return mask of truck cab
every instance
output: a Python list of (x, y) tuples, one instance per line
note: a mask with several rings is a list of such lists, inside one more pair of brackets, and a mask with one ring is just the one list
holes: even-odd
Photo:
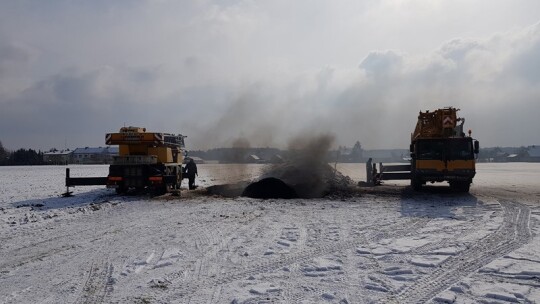
[(464, 138), (433, 138), (417, 139), (411, 146), (412, 171), (411, 178), (411, 185), (417, 190), (427, 182), (439, 182), (448, 181), (451, 187), (457, 190), (467, 192), (476, 172), (475, 169), (475, 157), (478, 152), (478, 141), (474, 140), (469, 136)]

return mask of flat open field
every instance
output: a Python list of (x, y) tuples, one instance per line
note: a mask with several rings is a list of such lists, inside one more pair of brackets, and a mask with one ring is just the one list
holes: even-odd
[[(0, 303), (520, 303), (540, 303), (540, 164), (524, 163), (479, 164), (470, 194), (451, 194), (446, 187), (431, 186), (419, 193), (412, 192), (404, 181), (373, 188), (362, 188), (350, 195), (335, 195), (320, 199), (268, 200), (208, 196), (203, 187), (243, 180), (257, 179), (265, 165), (199, 165), (198, 190), (182, 192), (182, 197), (119, 196), (103, 187), (75, 187), (74, 197), (59, 198), (64, 190), (65, 167), (0, 167)], [(337, 169), (357, 182), (366, 178), (364, 164), (338, 164)], [(105, 176), (108, 166), (70, 166), (72, 176)]]

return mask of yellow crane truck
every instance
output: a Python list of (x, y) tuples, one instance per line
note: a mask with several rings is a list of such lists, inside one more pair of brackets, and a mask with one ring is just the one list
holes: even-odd
[(463, 130), (464, 119), (457, 116), (459, 109), (448, 107), (431, 111), (420, 112), (415, 129), (411, 136), (410, 152), (411, 158), (411, 164), (406, 164), (385, 166), (381, 163), (378, 168), (368, 160), (367, 167), (367, 183), (374, 185), (378, 184), (383, 180), (410, 179), (412, 188), (419, 191), (422, 186), (428, 182), (433, 183), (447, 181), (452, 189), (459, 192), (468, 192), (473, 179), (476, 173), (475, 166), (475, 160), (479, 150), (479, 142), (471, 137), (471, 131), (466, 135)]
[(440, 182), (447, 181), (454, 190), (462, 192), (468, 192), (475, 173), (475, 158), (479, 151), (479, 142), (471, 137), (471, 131), (466, 135), (463, 130), (464, 119), (457, 116), (458, 109), (451, 107), (431, 111), (420, 112), (415, 130), (411, 135), (410, 151), (411, 155), (411, 186), (418, 191), (425, 182)]
[(163, 194), (172, 189), (179, 189), (182, 181), (182, 164), (184, 157), (184, 140), (186, 136), (157, 132), (147, 132), (145, 128), (133, 127), (122, 127), (119, 132), (106, 134), (106, 145), (119, 145), (119, 155), (113, 157), (113, 162), (109, 168), (109, 173), (107, 177), (70, 177), (69, 168), (66, 169), (66, 186), (68, 190), (65, 194), (70, 195), (69, 187), (89, 185), (105, 185), (109, 188), (115, 188), (117, 193), (124, 193), (131, 189), (151, 189), (157, 194)]

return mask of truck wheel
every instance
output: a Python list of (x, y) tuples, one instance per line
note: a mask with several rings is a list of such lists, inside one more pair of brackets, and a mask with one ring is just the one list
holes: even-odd
[(116, 188), (115, 189), (116, 193), (119, 194), (123, 194), (127, 192), (127, 188), (125, 186), (121, 185), (120, 185)]
[(174, 186), (175, 189), (180, 189), (182, 180), (182, 176), (181, 169), (177, 169), (176, 172), (176, 182)]
[(159, 196), (164, 194), (167, 192), (162, 188), (164, 187), (155, 187), (151, 189), (153, 191), (151, 192), (153, 196)]
[(422, 186), (422, 182), (415, 178), (412, 178), (411, 181), (411, 186), (414, 191), (420, 191)]
[(460, 186), (460, 189), (459, 189), (461, 192), (468, 193), (470, 189), (470, 183), (468, 182), (462, 182)]
[(470, 182), (466, 181), (453, 181), (455, 182), (450, 182), (450, 186), (453, 191), (457, 192), (461, 192), (468, 193), (470, 188)]

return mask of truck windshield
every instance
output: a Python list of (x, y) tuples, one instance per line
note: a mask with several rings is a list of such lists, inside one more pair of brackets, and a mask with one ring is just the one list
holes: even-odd
[(447, 145), (447, 149), (446, 158), (449, 160), (467, 160), (474, 159), (473, 149), (472, 145), (472, 141), (468, 138), (461, 139), (449, 139)]
[(470, 138), (452, 138), (448, 139), (436, 139), (418, 140), (416, 148), (416, 158), (426, 160), (469, 160), (474, 158), (472, 143)]
[(445, 148), (444, 141), (440, 140), (418, 140), (416, 150), (417, 155), (416, 159), (433, 160), (442, 160)]

